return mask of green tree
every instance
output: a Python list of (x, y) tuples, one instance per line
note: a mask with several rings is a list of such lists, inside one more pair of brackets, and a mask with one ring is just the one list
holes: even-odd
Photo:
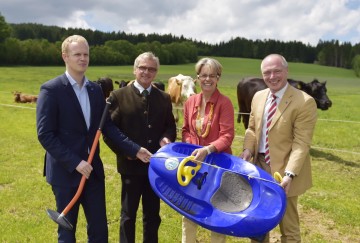
[(360, 77), (360, 56), (359, 54), (355, 56), (352, 61), (352, 66), (356, 76), (359, 77)]
[(106, 46), (96, 46), (90, 48), (90, 64), (93, 65), (123, 65), (130, 64), (127, 61), (128, 57), (122, 54), (111, 49), (110, 47)]
[(7, 24), (4, 17), (3, 17), (0, 12), (0, 44), (2, 41), (3, 43), (6, 38), (10, 37), (11, 33), (11, 29), (10, 25)]
[(105, 44), (105, 46), (110, 48), (111, 50), (120, 54), (127, 58), (126, 61), (125, 59), (126, 64), (130, 64), (135, 59), (137, 55), (135, 46), (131, 43), (129, 41), (123, 40), (119, 40), (113, 41), (107, 41)]
[(1, 60), (2, 64), (11, 65), (16, 65), (23, 64), (25, 60), (24, 59), (24, 49), (21, 42), (17, 39), (13, 38), (8, 38), (4, 41), (3, 46), (4, 46), (3, 51), (1, 55), (2, 56)]

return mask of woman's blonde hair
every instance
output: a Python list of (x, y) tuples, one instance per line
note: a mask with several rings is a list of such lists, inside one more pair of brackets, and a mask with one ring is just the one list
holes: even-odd
[(223, 68), (219, 61), (218, 61), (215, 59), (206, 57), (201, 59), (196, 63), (195, 68), (196, 73), (198, 74), (200, 73), (203, 66), (208, 65), (209, 65), (212, 70), (216, 71), (216, 74), (220, 77), (222, 73), (222, 68)]

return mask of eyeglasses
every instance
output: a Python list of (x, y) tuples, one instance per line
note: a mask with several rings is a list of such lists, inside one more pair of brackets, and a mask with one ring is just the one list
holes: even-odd
[(209, 80), (213, 80), (220, 77), (218, 76), (220, 75), (214, 74), (209, 75), (203, 74), (201, 75), (197, 75), (198, 79), (202, 80), (206, 80), (208, 78)]
[(145, 72), (146, 70), (150, 73), (155, 73), (157, 72), (157, 68), (151, 67), (141, 66), (136, 67), (142, 72)]

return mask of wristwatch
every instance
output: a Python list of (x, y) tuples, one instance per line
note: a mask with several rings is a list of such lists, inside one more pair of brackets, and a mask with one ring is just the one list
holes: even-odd
[(293, 173), (289, 172), (285, 172), (285, 176), (289, 176), (292, 180), (295, 176)]

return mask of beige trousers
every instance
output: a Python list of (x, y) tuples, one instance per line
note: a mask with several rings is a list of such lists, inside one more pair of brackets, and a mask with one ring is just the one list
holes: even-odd
[[(196, 235), (197, 227), (198, 225), (185, 217), (182, 217), (182, 243), (196, 243)], [(226, 236), (222, 234), (217, 233), (212, 231), (211, 234), (211, 243), (225, 243), (226, 241)]]
[[(300, 225), (299, 216), (297, 207), (298, 201), (298, 195), (293, 197), (287, 197), (287, 205), (286, 210), (284, 216), (279, 225), (281, 234), (281, 243), (301, 243)], [(262, 156), (260, 153), (255, 164), (263, 169), (269, 173), (271, 173), (270, 168), (265, 162), (263, 154)], [(263, 242), (264, 243), (269, 243), (269, 232)], [(252, 243), (258, 242), (257, 241), (251, 240)]]

